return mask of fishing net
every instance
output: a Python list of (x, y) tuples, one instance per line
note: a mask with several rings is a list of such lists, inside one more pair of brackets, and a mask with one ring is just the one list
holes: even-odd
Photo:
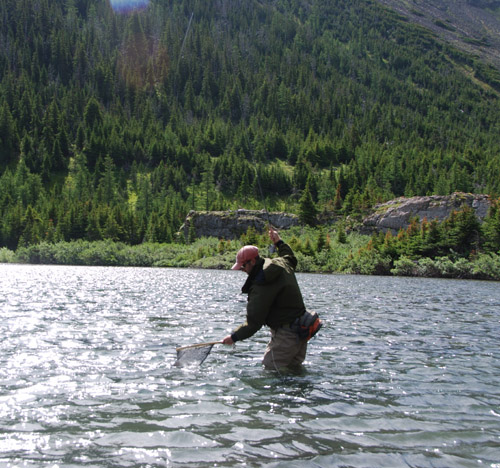
[(200, 365), (203, 363), (209, 354), (213, 346), (220, 342), (212, 342), (210, 343), (203, 343), (182, 347), (176, 349), (177, 355), (177, 359), (174, 365), (180, 367)]

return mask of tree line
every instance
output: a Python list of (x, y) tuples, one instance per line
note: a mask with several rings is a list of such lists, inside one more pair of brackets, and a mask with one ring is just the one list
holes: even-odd
[[(373, 234), (372, 238), (356, 233), (348, 224), (342, 223), (317, 227), (299, 226), (292, 228), (283, 234), (298, 258), (298, 271), (303, 272), (366, 274), (500, 280), (500, 211), (500, 200), (496, 200), (484, 222), (480, 223), (471, 209), (467, 207), (452, 213), (444, 223), (414, 219), (407, 229), (401, 229), (397, 234), (387, 233)], [(9, 262), (80, 265), (161, 267), (230, 268), (234, 261), (235, 252), (242, 245), (250, 244), (257, 245), (265, 255), (274, 255), (267, 251), (269, 238), (266, 233), (260, 234), (250, 227), (239, 239), (228, 240), (212, 237), (192, 238), (189, 243), (167, 243), (145, 242), (135, 245), (109, 240), (88, 241), (82, 240), (52, 242), (44, 241), (20, 247), (14, 252), (5, 248), (0, 248), (0, 262)]]

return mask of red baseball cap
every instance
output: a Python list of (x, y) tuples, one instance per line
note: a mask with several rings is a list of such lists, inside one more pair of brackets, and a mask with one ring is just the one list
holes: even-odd
[(250, 245), (246, 245), (239, 250), (236, 256), (236, 263), (233, 265), (232, 270), (240, 270), (244, 263), (249, 261), (259, 256), (259, 250), (256, 246)]

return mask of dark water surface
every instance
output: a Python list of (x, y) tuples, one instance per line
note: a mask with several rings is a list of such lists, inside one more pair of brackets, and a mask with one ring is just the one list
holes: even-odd
[(307, 305), (321, 314), (326, 326), (310, 344), (305, 370), (298, 375), (264, 371), (260, 363), (269, 332), (263, 329), (254, 338), (231, 347), (216, 345), (202, 366), (188, 369), (174, 367), (176, 346), (222, 339), (245, 316), (245, 297), (239, 293), (245, 275), (239, 272), (198, 270), (0, 265), (0, 467), (236, 467), (500, 467), (500, 287), (498, 283), (443, 280), (298, 274)]

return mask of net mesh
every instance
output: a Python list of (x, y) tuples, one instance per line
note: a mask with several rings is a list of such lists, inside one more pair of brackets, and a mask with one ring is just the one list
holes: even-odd
[(209, 344), (195, 345), (190, 347), (180, 348), (176, 349), (177, 355), (177, 359), (174, 365), (180, 367), (199, 365), (203, 363), (209, 354), (211, 350), (215, 343), (211, 343)]

